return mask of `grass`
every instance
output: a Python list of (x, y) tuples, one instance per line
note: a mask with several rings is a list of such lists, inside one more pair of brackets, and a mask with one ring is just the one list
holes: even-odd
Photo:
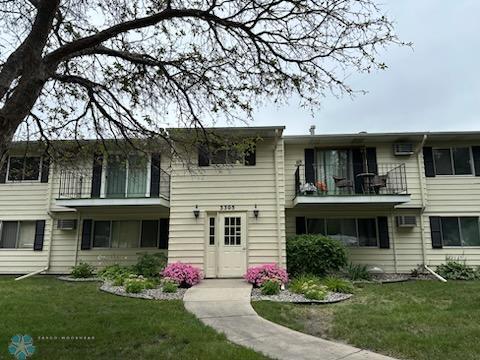
[(270, 320), (297, 330), (317, 336), (340, 340), (359, 347), (368, 349), (399, 358), (421, 360), (449, 360), (454, 359), (471, 360), (480, 358), (480, 281), (468, 282), (450, 281), (446, 284), (432, 281), (418, 281), (384, 285), (365, 285), (357, 290), (353, 299), (343, 303), (332, 305), (298, 305), (267, 302), (256, 302), (253, 307), (260, 315)]
[[(36, 351), (32, 359), (221, 359), (263, 359), (264, 357), (248, 349), (229, 343), (224, 336), (203, 325), (192, 315), (185, 311), (182, 301), (153, 301), (120, 297), (100, 292), (97, 283), (66, 283), (50, 277), (37, 277), (14, 282), (12, 277), (0, 277), (0, 359), (8, 357), (7, 347), (11, 337), (16, 334), (28, 334), (33, 337)], [(94, 340), (41, 340), (41, 337), (84, 336), (94, 337)]]

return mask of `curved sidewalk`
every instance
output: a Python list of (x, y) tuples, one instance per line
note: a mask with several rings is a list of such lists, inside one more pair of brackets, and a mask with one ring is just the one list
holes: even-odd
[(194, 314), (204, 323), (225, 334), (231, 342), (253, 349), (275, 359), (286, 359), (347, 360), (395, 360), (395, 359), (351, 346), (330, 341), (298, 332), (268, 321), (260, 317), (250, 305), (250, 299), (251, 285), (242, 280), (236, 279), (218, 279), (213, 280), (205, 280), (200, 284), (186, 291), (184, 298), (185, 308)]

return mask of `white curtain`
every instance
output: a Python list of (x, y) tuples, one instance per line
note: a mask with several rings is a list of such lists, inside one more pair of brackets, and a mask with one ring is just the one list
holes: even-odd
[(127, 196), (132, 197), (145, 197), (146, 193), (147, 185), (147, 160), (144, 156), (136, 155), (131, 155), (128, 159), (128, 192)]
[(328, 192), (331, 193), (338, 191), (335, 187), (333, 176), (347, 179), (352, 179), (352, 169), (350, 156), (350, 152), (347, 150), (317, 150), (317, 181), (322, 182), (326, 185)]

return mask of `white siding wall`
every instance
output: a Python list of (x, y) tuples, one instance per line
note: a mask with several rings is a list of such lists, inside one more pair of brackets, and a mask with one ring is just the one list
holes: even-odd
[[(197, 168), (187, 171), (181, 163), (174, 164), (171, 188), (171, 197), (169, 262), (183, 261), (204, 268), (205, 246), (206, 242), (205, 229), (207, 213), (215, 213), (219, 211), (221, 205), (235, 205), (235, 211), (246, 212), (247, 216), (247, 256), (249, 265), (271, 262), (278, 262), (278, 251), (276, 205), (276, 196), (274, 178), (274, 140), (264, 140), (257, 145), (255, 166), (234, 165), (221, 168), (214, 166)], [(278, 195), (281, 208), (280, 217), (281, 255), (283, 264), (285, 261), (285, 238), (284, 223), (285, 219), (283, 207), (285, 200), (283, 156), (283, 141), (279, 140), (276, 152), (278, 171)], [(194, 219), (193, 210), (197, 204), (200, 211), (199, 219)], [(260, 216), (256, 220), (252, 212), (256, 203)], [(197, 154), (192, 154), (192, 161), (196, 161)]]

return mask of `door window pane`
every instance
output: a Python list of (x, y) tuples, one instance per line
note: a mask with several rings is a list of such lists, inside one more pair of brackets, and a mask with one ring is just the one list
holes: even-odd
[(110, 246), (110, 221), (95, 221), (94, 224), (94, 232), (93, 247), (103, 247), (105, 248)]
[(107, 163), (107, 196), (112, 197), (124, 197), (126, 188), (126, 164), (125, 159), (120, 156), (113, 156), (109, 156)]
[(454, 217), (449, 218), (445, 217), (441, 219), (442, 230), (443, 246), (461, 246), (458, 218)]
[(225, 225), (224, 234), (224, 244), (228, 246), (235, 245), (241, 245), (241, 217), (225, 217), (224, 221)]
[[(340, 179), (351, 180), (353, 176), (352, 164), (350, 156), (350, 151), (346, 150), (318, 150), (316, 155), (317, 163), (316, 168), (317, 174), (316, 179), (317, 181), (325, 184), (329, 192), (337, 192), (342, 189), (336, 188), (334, 178)], [(346, 188), (343, 190), (352, 190), (347, 188)]]
[(209, 245), (215, 245), (215, 219), (214, 217), (210, 217), (209, 220)]
[(157, 247), (158, 231), (158, 225), (159, 221), (157, 220), (145, 220), (141, 222), (143, 223), (142, 224), (141, 247)]
[(460, 223), (462, 235), (463, 243), (464, 246), (480, 246), (479, 220), (477, 217), (460, 217)]
[(21, 222), (20, 223), (19, 235), (18, 244), (18, 248), (33, 248), (34, 239), (35, 237), (35, 229), (36, 225), (34, 221), (23, 221)]
[(450, 149), (434, 149), (433, 151), (435, 167), (435, 171), (437, 175), (452, 175), (453, 173), (452, 166), (452, 162)]
[(131, 155), (128, 159), (128, 192), (127, 196), (132, 197), (145, 197), (146, 193), (147, 185), (147, 160), (144, 156), (136, 155)]
[(378, 245), (377, 241), (376, 220), (374, 219), (358, 219), (359, 246), (376, 246)]
[(140, 226), (140, 221), (112, 221), (112, 241), (111, 248), (138, 248), (139, 244)]
[(310, 234), (319, 234), (324, 235), (326, 234), (325, 229), (325, 223), (324, 219), (307, 219), (307, 233)]
[(2, 224), (2, 231), (0, 241), (0, 248), (14, 248), (16, 247), (16, 243), (18, 227), (18, 222), (14, 221), (3, 221)]
[(452, 149), (454, 164), (455, 175), (463, 175), (472, 174), (472, 169), (470, 161), (470, 148), (455, 148), (453, 149)]

